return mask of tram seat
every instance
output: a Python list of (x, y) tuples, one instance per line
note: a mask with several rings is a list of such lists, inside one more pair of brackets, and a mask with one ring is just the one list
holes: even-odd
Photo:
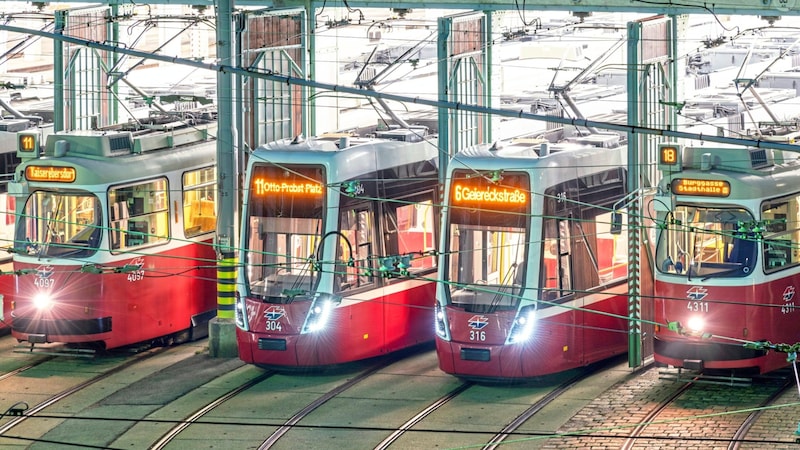
[(216, 229), (216, 220), (215, 203), (210, 200), (201, 200), (198, 202), (194, 202), (190, 205), (189, 218), (189, 224), (188, 228), (192, 228), (199, 227), (200, 232), (208, 232)]
[(726, 260), (726, 262), (749, 264), (748, 259), (754, 255), (756, 242), (753, 238), (741, 236), (743, 237), (736, 237), (733, 242), (731, 251)]

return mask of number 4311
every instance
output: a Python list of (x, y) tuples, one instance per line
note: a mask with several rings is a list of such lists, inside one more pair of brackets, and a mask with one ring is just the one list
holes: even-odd
[(709, 310), (709, 306), (708, 302), (690, 301), (689, 303), (688, 301), (687, 309), (692, 312), (708, 312)]

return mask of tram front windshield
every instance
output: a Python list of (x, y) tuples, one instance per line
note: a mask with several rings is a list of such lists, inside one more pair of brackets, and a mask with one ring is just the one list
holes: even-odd
[(450, 195), (448, 233), (448, 256), (446, 260), (451, 304), (475, 312), (491, 312), (499, 310), (515, 309), (519, 303), (524, 280), (528, 234), (528, 199), (527, 178), (522, 175), (504, 175), (502, 180), (494, 182), (483, 177), (472, 178), (467, 174), (455, 175)]
[(72, 258), (86, 257), (96, 253), (102, 234), (102, 214), (99, 200), (95, 195), (85, 192), (68, 192), (36, 191), (29, 196), (17, 221), (15, 244), (15, 249), (18, 253), (38, 256)]
[(755, 222), (753, 216), (747, 210), (740, 208), (722, 208), (682, 205), (660, 217), (665, 226), (660, 230), (656, 252), (657, 269), (662, 273), (704, 278), (719, 277), (744, 277), (752, 273), (758, 254), (758, 231), (754, 226)]
[(297, 167), (262, 165), (252, 168), (249, 200), (246, 218), (248, 226), (245, 247), (246, 274), (250, 295), (266, 301), (287, 302), (298, 296), (307, 296), (316, 289), (319, 279), (319, 270), (315, 270), (316, 252), (323, 228), (323, 213), (324, 191), (321, 181), (325, 179), (322, 167)]

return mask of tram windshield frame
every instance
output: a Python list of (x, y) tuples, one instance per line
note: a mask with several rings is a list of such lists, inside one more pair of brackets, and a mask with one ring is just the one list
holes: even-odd
[(102, 206), (99, 197), (87, 191), (70, 191), (36, 190), (28, 196), (17, 220), (14, 246), (16, 253), (40, 257), (67, 258), (82, 258), (94, 255), (98, 250), (103, 234), (103, 221)]
[[(316, 268), (317, 250), (324, 228), (324, 208), (326, 196), (324, 187), (325, 171), (322, 166), (293, 166), (264, 164), (252, 166), (249, 199), (245, 217), (247, 228), (244, 244), (245, 278), (249, 295), (267, 302), (288, 303), (298, 297), (311, 298), (318, 287), (321, 272)], [(301, 186), (305, 187), (298, 192), (295, 188)]]
[[(474, 172), (454, 172), (450, 195), (444, 247), (448, 250), (444, 269), (448, 279), (448, 303), (468, 311), (487, 313), (503, 310), (515, 310), (520, 303), (522, 290), (525, 284), (526, 265), (530, 230), (530, 188), (527, 174), (504, 173), (502, 179), (497, 181), (481, 176), (476, 177)], [(477, 202), (470, 206), (466, 204), (459, 205), (457, 198), (464, 195), (463, 185), (469, 185), (472, 192), (479, 193), (476, 197), (491, 198), (488, 202)], [(499, 191), (505, 196), (520, 195), (519, 201), (500, 204), (491, 200), (498, 198)]]
[(752, 214), (743, 207), (727, 206), (708, 206), (681, 204), (671, 211), (660, 213), (659, 221), (665, 225), (659, 230), (656, 252), (657, 269), (659, 273), (685, 276), (690, 279), (696, 277), (703, 279), (714, 278), (746, 277), (751, 275), (758, 259), (759, 239), (758, 230), (754, 228), (755, 220)]

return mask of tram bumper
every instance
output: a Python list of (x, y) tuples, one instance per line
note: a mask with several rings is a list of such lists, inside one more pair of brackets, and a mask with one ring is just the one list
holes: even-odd
[(656, 362), (669, 365), (674, 367), (694, 370), (713, 369), (733, 369), (753, 367), (759, 367), (763, 370), (763, 359), (767, 354), (766, 350), (749, 349), (740, 344), (728, 344), (719, 342), (680, 340), (667, 340), (656, 337), (654, 341), (654, 358)]
[(525, 374), (522, 369), (521, 359), (523, 355), (521, 345), (492, 345), (476, 346), (472, 344), (465, 344), (437, 339), (436, 343), (440, 369), (447, 373), (464, 378), (487, 379), (510, 379), (527, 377), (532, 375)]

